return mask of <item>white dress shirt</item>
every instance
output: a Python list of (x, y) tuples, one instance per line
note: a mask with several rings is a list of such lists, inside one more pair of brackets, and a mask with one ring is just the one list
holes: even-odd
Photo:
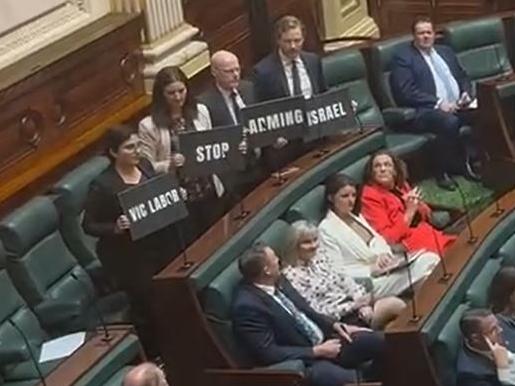
[(219, 90), (223, 97), (225, 103), (228, 108), (229, 111), (234, 124), (238, 124), (231, 96), (231, 93), (235, 92), (236, 96), (236, 102), (240, 109), (244, 108), (246, 105), (242, 98), (237, 89), (230, 91), (222, 88), (217, 85), (218, 90)]
[[(313, 89), (309, 75), (303, 61), (300, 56), (294, 59), (296, 64), (299, 75), (302, 94), (305, 98), (311, 97), (313, 93)], [(279, 49), (279, 54), (287, 81), (290, 94), (290, 96), (294, 96), (294, 90), (292, 68), (292, 60), (283, 55)]]
[(419, 50), (430, 70), (436, 87), (436, 94), (438, 101), (436, 108), (441, 102), (456, 103), (460, 97), (460, 93), (459, 86), (457, 82), (444, 59), (443, 59), (433, 47), (429, 52)]

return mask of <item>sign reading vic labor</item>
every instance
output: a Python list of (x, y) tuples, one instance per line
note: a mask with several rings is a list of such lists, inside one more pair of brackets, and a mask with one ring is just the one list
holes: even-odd
[(245, 166), (244, 158), (240, 147), (243, 135), (241, 125), (235, 126), (227, 126), (215, 128), (211, 130), (186, 132), (179, 134), (179, 142), (180, 152), (185, 156), (185, 162), (182, 170), (186, 176), (196, 177), (231, 171), (243, 170)]
[(321, 94), (316, 95), (311, 98), (306, 100), (306, 106), (305, 110), (307, 126), (306, 133), (303, 141), (308, 142), (315, 139), (341, 133), (352, 129), (356, 127), (355, 116), (352, 107), (352, 102), (348, 96), (348, 91), (344, 88), (336, 88)]
[(279, 137), (283, 137), (288, 140), (291, 140), (303, 137), (305, 129), (304, 120), (304, 107), (305, 101), (302, 96), (283, 98), (247, 106), (241, 110), (242, 121), (244, 128), (244, 133), (249, 143), (249, 148), (255, 148), (273, 145)]
[(188, 212), (176, 178), (172, 175), (168, 173), (150, 179), (142, 183), (118, 193), (118, 198), (124, 214), (128, 217), (130, 224), (130, 234), (132, 240), (137, 240), (145, 236), (155, 232), (188, 216)]

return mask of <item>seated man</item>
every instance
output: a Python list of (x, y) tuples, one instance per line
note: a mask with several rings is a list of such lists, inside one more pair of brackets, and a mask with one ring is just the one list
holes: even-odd
[(152, 363), (148, 362), (139, 365), (130, 370), (125, 376), (123, 380), (122, 386), (168, 386), (165, 376), (162, 370)]
[(500, 382), (500, 378), (505, 378), (506, 372), (500, 371), (498, 376), (495, 356), (492, 349), (498, 345), (503, 344), (502, 334), (502, 330), (497, 319), (490, 310), (484, 309), (473, 309), (465, 312), (460, 321), (460, 328), (463, 339), (463, 343), (458, 356), (457, 369), (457, 386), (499, 386), (505, 382)]
[(436, 134), (436, 153), (439, 157), (434, 157), (437, 170), (437, 182), (440, 187), (449, 190), (456, 190), (456, 185), (448, 174), (459, 173), (472, 180), (479, 180), (479, 176), (473, 170), (466, 154), (465, 146), (461, 142), (459, 130), (464, 123), (464, 115), (461, 111), (468, 106), (472, 100), (471, 96), (471, 83), (453, 51), (448, 47), (434, 44), (435, 36), (433, 25), (430, 19), (422, 17), (414, 21), (412, 31), (414, 39), (412, 43), (394, 55), (390, 80), (393, 95), (399, 105), (416, 109), (415, 129), (424, 132), (430, 132)]
[(302, 360), (307, 368), (307, 377), (311, 385), (330, 386), (340, 386), (353, 380), (354, 372), (346, 369), (355, 368), (366, 362), (372, 361), (371, 370), (376, 376), (379, 372), (384, 352), (384, 341), (382, 336), (367, 329), (343, 324), (315, 312), (284, 277), (280, 275), (279, 259), (271, 248), (259, 243), (249, 249), (239, 260), (239, 268), (245, 280), (236, 292), (233, 308), (233, 328), (236, 337), (256, 361), (258, 365), (269, 365), (288, 360)]

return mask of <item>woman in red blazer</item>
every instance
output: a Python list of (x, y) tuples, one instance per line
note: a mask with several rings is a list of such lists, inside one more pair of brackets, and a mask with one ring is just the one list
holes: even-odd
[(445, 250), (455, 240), (455, 236), (447, 235), (436, 229), (429, 222), (431, 210), (422, 199), (421, 193), (418, 187), (412, 188), (406, 181), (406, 168), (404, 162), (388, 151), (380, 151), (373, 156), (367, 164), (365, 171), (365, 184), (362, 189), (361, 200), (361, 213), (372, 226), (380, 234), (391, 244), (401, 244), (410, 252), (423, 249), (442, 255)]

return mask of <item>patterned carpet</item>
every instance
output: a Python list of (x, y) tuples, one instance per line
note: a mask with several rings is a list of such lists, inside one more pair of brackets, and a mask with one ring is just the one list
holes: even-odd
[[(463, 201), (459, 192), (457, 191), (452, 192), (444, 190), (438, 187), (434, 178), (421, 181), (418, 185), (422, 190), (425, 201), (432, 206), (464, 212)], [(462, 190), (466, 203), (473, 212), (481, 209), (493, 201), (493, 191), (485, 187), (480, 183), (472, 182), (462, 177), (456, 177), (456, 180)]]

